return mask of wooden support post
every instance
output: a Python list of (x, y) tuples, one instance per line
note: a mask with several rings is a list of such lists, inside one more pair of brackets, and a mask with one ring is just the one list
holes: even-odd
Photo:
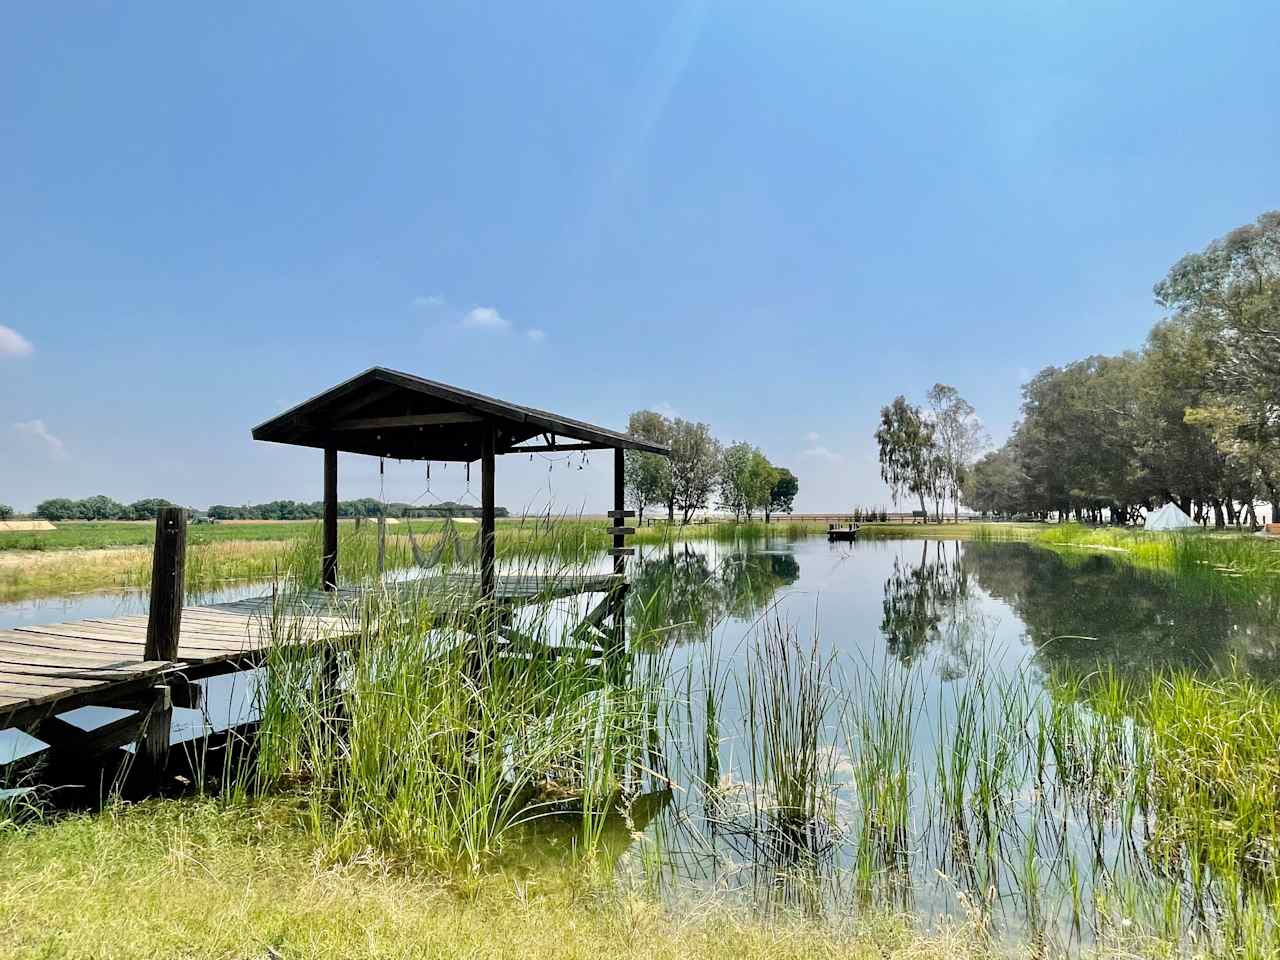
[[(184, 591), (185, 551), (187, 519), (185, 508), (165, 507), (158, 510), (153, 553), (151, 593), (143, 658), (148, 661), (172, 661), (178, 659)], [(159, 685), (154, 690), (153, 702), (144, 711), (142, 738), (139, 744), (140, 755), (153, 773), (157, 774), (165, 768), (169, 748), (172, 711), (172, 700), (167, 685)]]
[[(625, 458), (624, 449), (618, 448), (614, 450), (614, 510), (616, 514), (625, 511)], [(617, 552), (625, 547), (625, 534), (615, 531), (612, 544), (615, 552), (613, 561), (615, 574), (625, 575), (625, 555)], [(617, 519), (619, 526), (621, 526), (621, 520)]]
[(323, 510), (322, 586), (325, 591), (335, 591), (337, 584), (338, 535), (337, 520), (337, 451), (333, 448), (325, 448), (324, 453)]
[(486, 602), (492, 602), (496, 594), (495, 494), (495, 461), (496, 439), (492, 424), (487, 424), (482, 432), (481, 441), (482, 484), (481, 507), (481, 598)]
[(144, 656), (147, 661), (171, 661), (177, 658), (183, 604), (185, 551), (187, 519), (185, 509), (176, 507), (160, 508), (157, 516), (153, 560), (150, 602)]

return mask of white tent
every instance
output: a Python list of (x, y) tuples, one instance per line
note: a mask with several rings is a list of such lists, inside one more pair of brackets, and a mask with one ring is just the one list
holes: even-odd
[(1168, 503), (1146, 516), (1145, 531), (1172, 531), (1191, 528), (1199, 528), (1196, 523), (1174, 503)]

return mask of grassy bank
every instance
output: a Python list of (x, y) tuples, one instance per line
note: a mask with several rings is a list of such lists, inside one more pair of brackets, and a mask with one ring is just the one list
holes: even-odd
[(210, 801), (160, 801), (47, 824), (0, 830), (0, 936), (6, 957), (77, 958), (386, 958), (635, 958), (848, 958), (854, 960), (964, 960), (991, 955), (965, 929), (923, 937), (901, 920), (879, 917), (823, 926), (782, 917), (767, 922), (711, 907), (673, 915), (645, 896), (615, 886), (572, 864), (496, 873), (466, 886), (389, 869), (374, 856), (343, 866), (327, 864), (301, 827), (297, 809), (279, 800), (227, 807)]

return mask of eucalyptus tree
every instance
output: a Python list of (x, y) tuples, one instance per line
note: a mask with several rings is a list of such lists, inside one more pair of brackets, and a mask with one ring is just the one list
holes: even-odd
[(957, 520), (960, 496), (967, 472), (987, 442), (986, 432), (972, 405), (962, 397), (954, 387), (937, 382), (928, 392), (927, 401), (934, 427), (939, 491), (942, 497), (949, 498), (953, 506), (953, 515)]
[(685, 524), (694, 511), (708, 507), (717, 485), (721, 461), (721, 449), (706, 423), (696, 423), (677, 418), (672, 423), (671, 446), (671, 467), (672, 487), (668, 516), (673, 517), (675, 509), (681, 510)]
[[(625, 478), (627, 499), (636, 509), (639, 522), (643, 523), (645, 507), (652, 504), (662, 504), (668, 506), (668, 519), (672, 518), (674, 510), (672, 464), (669, 458), (655, 453), (628, 449), (625, 453)], [(658, 413), (648, 410), (639, 410), (630, 415), (627, 433), (640, 438), (668, 445), (672, 442), (673, 426), (670, 420)]]
[(879, 426), (874, 434), (878, 445), (881, 477), (889, 485), (895, 504), (906, 495), (918, 497), (921, 511), (927, 515), (925, 497), (936, 489), (937, 461), (933, 424), (926, 419), (919, 408), (909, 403), (904, 396), (899, 395), (891, 404), (882, 408)]

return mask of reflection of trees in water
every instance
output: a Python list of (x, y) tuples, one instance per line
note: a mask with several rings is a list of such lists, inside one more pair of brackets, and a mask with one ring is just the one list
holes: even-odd
[(726, 616), (741, 619), (750, 619), (773, 599), (778, 590), (793, 583), (799, 576), (799, 566), (794, 554), (778, 552), (754, 552), (729, 555), (714, 567), (706, 554), (691, 549), (686, 545), (672, 545), (665, 551), (639, 557), (631, 572), (628, 616), (633, 636), (662, 636), (677, 643), (694, 642), (706, 639), (714, 626)]
[(961, 676), (967, 671), (971, 658), (969, 626), (974, 618), (970, 604), (969, 574), (960, 543), (922, 540), (919, 563), (895, 556), (892, 571), (883, 586), (883, 615), (880, 627), (890, 653), (907, 666), (917, 662), (929, 648), (942, 645), (947, 656), (941, 670), (944, 676)]
[(1090, 672), (1101, 662), (1112, 665), (1120, 674), (1137, 677), (1155, 668), (1168, 667), (1207, 671), (1229, 669), (1233, 658), (1246, 670), (1266, 678), (1280, 677), (1280, 588), (1247, 599), (1226, 597), (1212, 578), (1220, 574), (1206, 573), (1204, 578), (1145, 572), (1102, 555), (1066, 556), (1029, 545), (968, 543), (964, 554), (979, 587), (1010, 605), (1025, 626), (1027, 636), (1044, 667)]

